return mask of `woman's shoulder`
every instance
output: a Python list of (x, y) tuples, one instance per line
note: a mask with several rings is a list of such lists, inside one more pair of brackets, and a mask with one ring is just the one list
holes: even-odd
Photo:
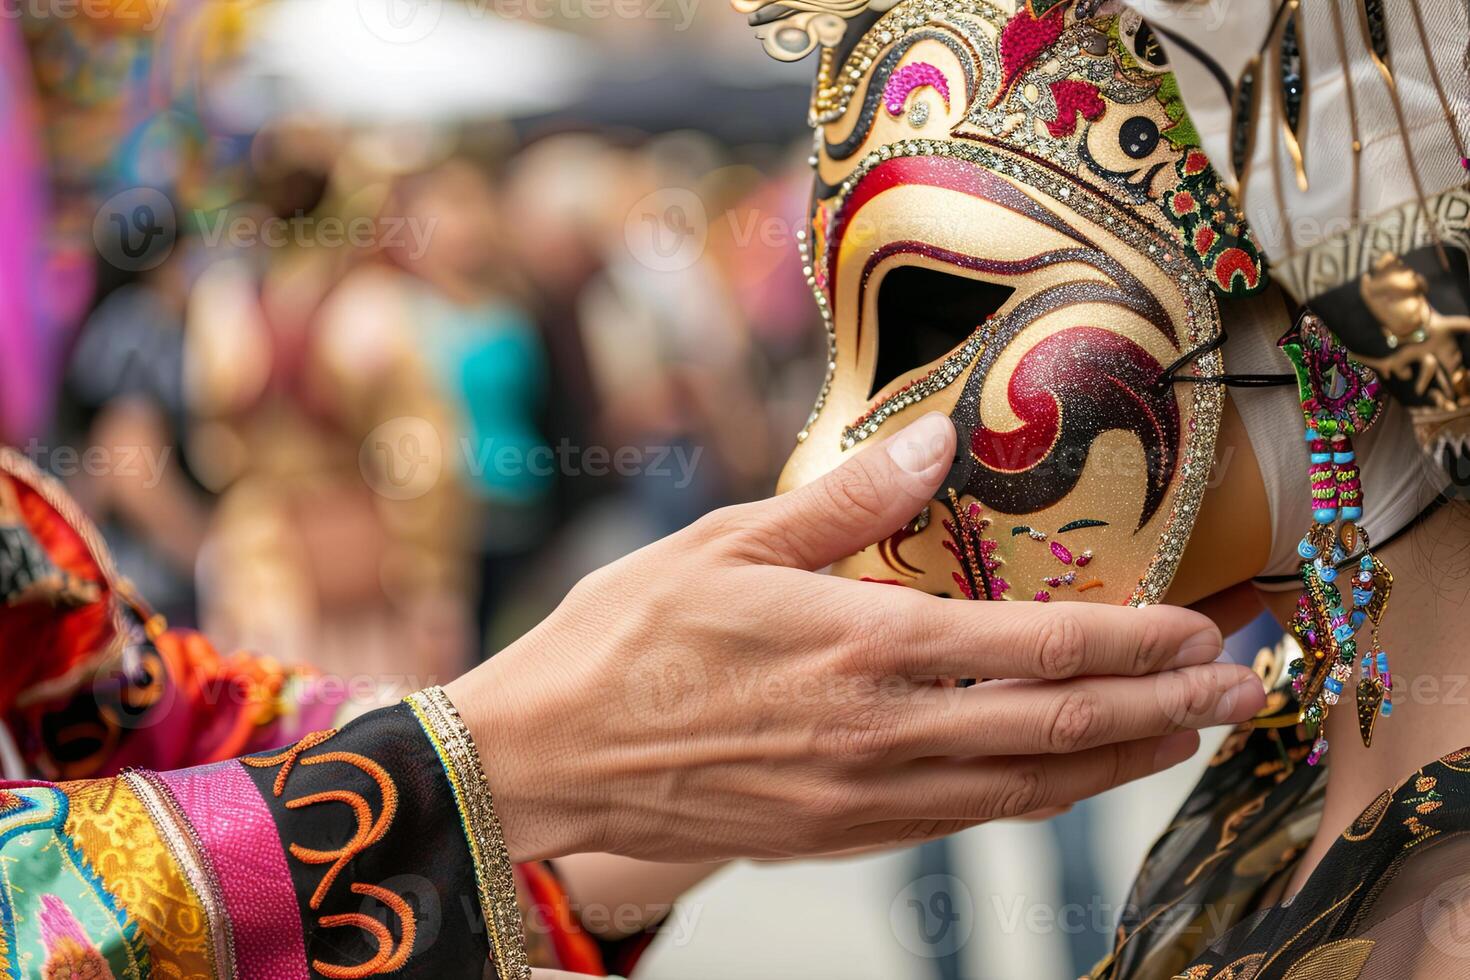
[(1334, 843), (1299, 894), (1288, 903), (1270, 907), (1270, 894), (1291, 872), (1320, 825), (1326, 768), (1301, 765), (1310, 745), (1294, 728), (1259, 728), (1234, 732), (1178, 815), (1148, 855), (1125, 909), (1113, 954), (1094, 973), (1098, 977), (1208, 979), (1231, 977), (1406, 977), (1401, 946), (1410, 932), (1421, 948), (1436, 929), (1452, 943), (1470, 973), (1470, 934), (1458, 926), (1461, 910), (1470, 906), (1470, 747), (1430, 761), (1373, 800)]

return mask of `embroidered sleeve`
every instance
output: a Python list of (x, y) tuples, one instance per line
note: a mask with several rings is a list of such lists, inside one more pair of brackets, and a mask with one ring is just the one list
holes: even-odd
[(448, 699), (436, 688), (337, 728), (350, 710), (344, 684), (252, 653), (223, 655), (200, 633), (168, 629), (119, 574), (97, 530), (60, 485), (13, 450), (0, 445), (0, 777), (22, 780), (0, 784), (0, 976), (248, 978), (483, 977), (487, 958), (497, 979), (524, 980), (529, 965), (603, 971), (569, 932), (527, 954), (511, 867), (473, 744)]
[(628, 975), (656, 936), (657, 926), (616, 942), (600, 942), (583, 928), (572, 902), (549, 861), (513, 866), (510, 862), (478, 752), (452, 701), (437, 687), (415, 693), (406, 699), (431, 740), (455, 797), (458, 817), (471, 854), (480, 905), (489, 936), (491, 956), (500, 977), (528, 977), (532, 965), (603, 977), (611, 969)]
[(380, 976), (479, 979), (488, 959), (498, 980), (524, 980), (529, 974), (517, 907), (496, 905), (511, 872), (497, 829), (483, 823), (483, 778), (437, 710), (435, 695), (424, 696), (370, 713), (343, 728), (315, 731), (286, 748), (176, 772), (131, 770), (116, 778), (58, 783), (0, 782), (0, 976), (82, 976), (91, 978), (236, 977), (246, 980), (331, 980)]

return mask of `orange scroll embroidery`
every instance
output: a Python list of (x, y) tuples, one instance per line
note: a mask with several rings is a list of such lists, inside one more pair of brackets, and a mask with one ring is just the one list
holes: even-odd
[[(398, 805), (397, 785), (383, 767), (366, 756), (348, 752), (324, 752), (309, 757), (304, 754), (332, 738), (338, 732), (334, 729), (308, 734), (296, 744), (272, 756), (241, 759), (244, 764), (257, 768), (281, 767), (272, 786), (275, 797), (282, 797), (291, 772), (298, 763), (303, 766), (337, 763), (353, 766), (377, 783), (383, 807), (375, 817), (370, 804), (359, 792), (341, 789), (323, 791), (289, 800), (284, 805), (292, 810), (330, 802), (343, 803), (352, 809), (358, 826), (350, 839), (338, 849), (321, 850), (290, 844), (289, 854), (307, 865), (330, 865), (310, 898), (309, 907), (317, 912), (344, 867), (359, 855), (382, 840), (396, 816)], [(397, 916), (400, 923), (400, 938), (396, 945), (388, 928), (370, 915), (355, 913), (321, 916), (317, 921), (322, 928), (356, 926), (377, 940), (378, 952), (364, 963), (348, 966), (312, 960), (313, 969), (332, 980), (353, 980), (396, 971), (404, 965), (413, 949), (417, 924), (412, 907), (399, 895), (379, 886), (357, 882), (349, 886), (352, 893), (376, 899)]]

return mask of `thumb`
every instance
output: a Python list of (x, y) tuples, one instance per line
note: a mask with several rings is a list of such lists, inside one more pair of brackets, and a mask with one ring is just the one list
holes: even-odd
[(777, 561), (815, 571), (890, 536), (925, 508), (953, 462), (956, 439), (954, 425), (946, 415), (936, 412), (925, 415), (878, 446), (867, 449), (819, 479), (761, 504), (761, 518)]

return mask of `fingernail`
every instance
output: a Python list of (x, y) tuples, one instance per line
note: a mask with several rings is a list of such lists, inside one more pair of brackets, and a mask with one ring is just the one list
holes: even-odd
[(1191, 758), (1198, 747), (1198, 734), (1192, 731), (1180, 731), (1164, 737), (1157, 747), (1154, 762), (1155, 771), (1169, 768)]
[(906, 427), (889, 440), (887, 448), (891, 458), (905, 472), (916, 475), (924, 474), (941, 461), (947, 462), (948, 434), (953, 425), (948, 417), (938, 412), (928, 414)]
[(1261, 682), (1253, 676), (1243, 680), (1225, 692), (1216, 706), (1215, 719), (1216, 724), (1237, 723), (1254, 716), (1256, 696), (1262, 692)]
[(1199, 665), (1213, 662), (1223, 653), (1223, 638), (1218, 628), (1212, 625), (1184, 640), (1168, 667), (1179, 667)]

